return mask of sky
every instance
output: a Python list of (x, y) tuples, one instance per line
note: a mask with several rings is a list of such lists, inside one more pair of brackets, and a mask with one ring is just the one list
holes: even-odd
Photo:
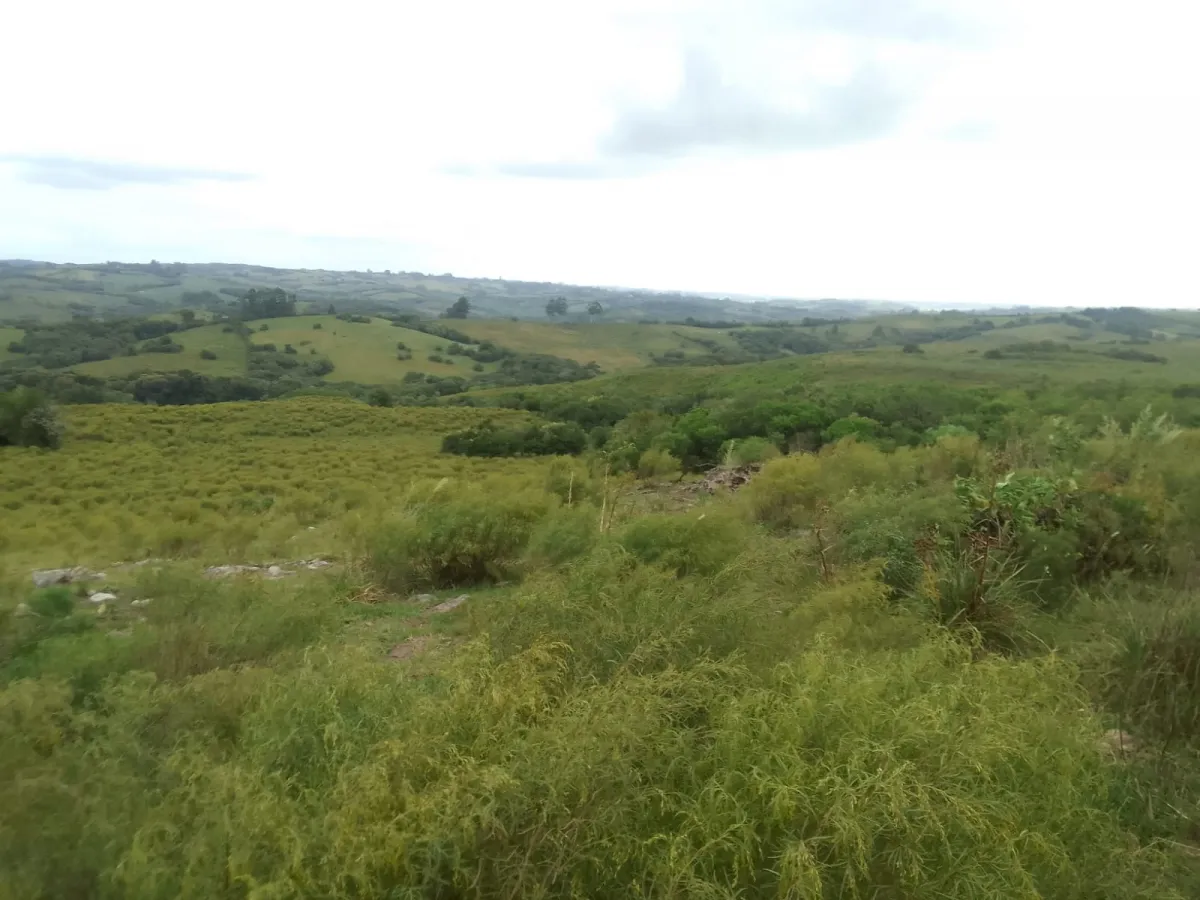
[(324, 4), (218, 0), (178, 4), (132, 0), (40, 0), (7, 8), (0, 66), (0, 258), (251, 263), (284, 267), (393, 270), (767, 296), (877, 299), (919, 304), (994, 303), (1200, 307), (1200, 54), (1194, 51), (1200, 7), (1185, 0), (565, 0), (345, 0)]

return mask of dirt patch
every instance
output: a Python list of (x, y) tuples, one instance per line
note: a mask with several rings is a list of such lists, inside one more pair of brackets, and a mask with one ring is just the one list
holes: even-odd
[(390, 660), (404, 661), (425, 653), (436, 639), (433, 635), (415, 635), (393, 646), (387, 655)]

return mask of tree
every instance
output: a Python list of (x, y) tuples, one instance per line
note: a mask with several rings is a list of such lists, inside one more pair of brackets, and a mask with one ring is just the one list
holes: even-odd
[(55, 449), (61, 446), (64, 429), (53, 408), (40, 392), (26, 387), (19, 387), (0, 396), (0, 445), (40, 447)]
[(602, 305), (599, 301), (593, 300), (587, 305), (587, 312), (590, 317), (595, 318), (604, 314), (604, 309)]
[(185, 328), (192, 328), (196, 323), (196, 313), (190, 309), (181, 309), (179, 313), (182, 323)]
[(469, 316), (470, 310), (470, 303), (467, 297), (461, 295), (450, 307), (441, 314), (441, 318), (454, 319), (465, 319)]
[(548, 317), (567, 315), (568, 309), (567, 299), (561, 295), (550, 299), (547, 303), (545, 310)]
[(239, 299), (239, 315), (242, 320), (273, 318), (293, 316), (296, 314), (296, 300), (294, 294), (289, 294), (280, 288), (271, 288), (267, 289), (250, 289)]

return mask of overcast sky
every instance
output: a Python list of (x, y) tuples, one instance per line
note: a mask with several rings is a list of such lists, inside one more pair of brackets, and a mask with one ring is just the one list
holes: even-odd
[(1200, 7), (1185, 0), (465, 0), (322, 3), (41, 0), (6, 7), (0, 69), (0, 256), (75, 261), (228, 261), (294, 267), (416, 270), (478, 276), (802, 297), (855, 297), (917, 302), (1002, 302), (1200, 306), (1200, 54), (1195, 49)]

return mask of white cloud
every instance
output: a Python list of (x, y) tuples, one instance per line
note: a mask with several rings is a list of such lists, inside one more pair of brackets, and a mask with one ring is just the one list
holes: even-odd
[[(6, 125), (0, 135), (0, 257), (237, 260), (279, 265), (412, 269), (522, 278), (798, 296), (866, 296), (907, 300), (1200, 305), (1200, 276), (1190, 261), (1200, 234), (1194, 210), (1200, 207), (1200, 60), (1189, 46), (1200, 12), (1170, 0), (1148, 0), (1136, 6), (1056, 0), (616, 0), (579, 4), (532, 0), (384, 4), (347, 0), (330, 8), (223, 0), (189, 8), (130, 0), (59, 2), (20, 5), (6, 15), (6, 32), (23, 35), (0, 58)], [(865, 71), (875, 80), (852, 108), (840, 93)], [(708, 81), (687, 75), (688, 57), (709, 61)]]

